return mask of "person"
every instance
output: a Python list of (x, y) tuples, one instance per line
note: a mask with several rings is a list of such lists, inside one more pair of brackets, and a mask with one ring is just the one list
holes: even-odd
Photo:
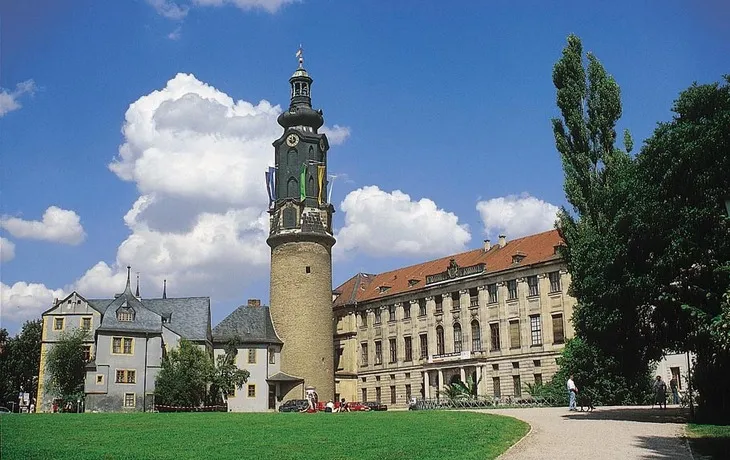
[(666, 384), (662, 379), (660, 375), (657, 375), (656, 379), (653, 386), (654, 392), (654, 402), (658, 404), (660, 408), (666, 409), (666, 394), (667, 388)]
[(678, 383), (677, 376), (673, 375), (671, 380), (670, 381), (670, 388), (672, 392), (673, 400), (673, 404), (680, 404), (680, 400), (678, 390)]
[(35, 399), (34, 397), (31, 401), (29, 409), (29, 413), (35, 413)]
[(339, 412), (350, 412), (350, 409), (347, 403), (345, 398), (341, 398), (340, 406), (339, 408)]
[(335, 408), (332, 400), (329, 400), (326, 404), (325, 412), (332, 413), (333, 413)]
[(577, 387), (574, 382), (572, 373), (567, 382), (567, 389), (569, 393), (569, 411), (576, 411), (576, 394), (578, 391)]

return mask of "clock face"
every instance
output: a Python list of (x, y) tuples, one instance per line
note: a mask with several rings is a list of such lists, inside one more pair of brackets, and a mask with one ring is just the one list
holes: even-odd
[(325, 151), (325, 143), (324, 139), (321, 139), (319, 143), (319, 146), (322, 151)]
[(295, 134), (294, 135), (293, 133), (286, 137), (286, 142), (288, 146), (293, 147), (297, 145), (299, 141), (299, 137)]

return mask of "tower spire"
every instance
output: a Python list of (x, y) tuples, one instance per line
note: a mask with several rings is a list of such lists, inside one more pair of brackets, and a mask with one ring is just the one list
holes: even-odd
[(163, 280), (163, 291), (162, 298), (165, 299), (167, 298), (166, 291), (166, 280), (167, 279)]
[(299, 69), (303, 69), (303, 64), (304, 60), (303, 53), (303, 48), (301, 44), (300, 43), (298, 50), (296, 54), (296, 56), (298, 59), (298, 63), (299, 63), (298, 67)]
[(125, 291), (131, 291), (130, 284), (131, 270), (131, 266), (128, 265), (127, 268), (127, 277)]
[(140, 285), (139, 276), (139, 272), (137, 272), (136, 275), (136, 290), (135, 295), (138, 299), (140, 296)]

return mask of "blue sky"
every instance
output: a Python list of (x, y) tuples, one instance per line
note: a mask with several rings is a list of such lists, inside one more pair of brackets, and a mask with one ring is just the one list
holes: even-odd
[(143, 296), (159, 296), (163, 278), (168, 279), (169, 295), (211, 296), (215, 323), (250, 296), (268, 301), (264, 168), (274, 160), (271, 143), (281, 132), (274, 118), (288, 103), (288, 78), (296, 67), (295, 50), (303, 43), (306, 68), (314, 78), (313, 103), (323, 109), (331, 140), (328, 172), (334, 175), (332, 201), (336, 207), (335, 286), (359, 271), (378, 272), (479, 246), (484, 238), (504, 232), (511, 238), (550, 228), (556, 207), (564, 204), (562, 173), (549, 122), (557, 113), (551, 72), (570, 32), (581, 36), (585, 50), (595, 53), (622, 88), (624, 114), (619, 127), (631, 129), (637, 150), (659, 121), (668, 120), (673, 99), (691, 83), (716, 81), (730, 69), (730, 8), (723, 2), (579, 2), (368, 2), (260, 0), (129, 0), (113, 2), (29, 0), (0, 9), (0, 152), (2, 159), (0, 206), (2, 326), (14, 331), (23, 320), (37, 317), (55, 297), (76, 289), (87, 297), (110, 296), (122, 289), (126, 264), (140, 272)]

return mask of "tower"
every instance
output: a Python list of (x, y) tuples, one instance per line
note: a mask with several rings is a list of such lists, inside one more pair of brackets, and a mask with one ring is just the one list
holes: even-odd
[(326, 135), (317, 131), (324, 123), (322, 111), (313, 109), (311, 103), (311, 87), (313, 81), (303, 66), (302, 48), (296, 53), (300, 64), (290, 79), (291, 95), (290, 107), (278, 117), (278, 122), (284, 129), (280, 138), (273, 142), (275, 153), (275, 167), (267, 171), (267, 184), (270, 200), (270, 235), (267, 242), (271, 249), (270, 310), (275, 330), (284, 343), (281, 352), (281, 371), (297, 379), (280, 387), (280, 398), (303, 398), (305, 387), (315, 387), (320, 399), (325, 400), (334, 397), (333, 318), (332, 313), (332, 263), (331, 250), (335, 242), (332, 232), (332, 215), (335, 208), (327, 202), (327, 151), (329, 147)]

